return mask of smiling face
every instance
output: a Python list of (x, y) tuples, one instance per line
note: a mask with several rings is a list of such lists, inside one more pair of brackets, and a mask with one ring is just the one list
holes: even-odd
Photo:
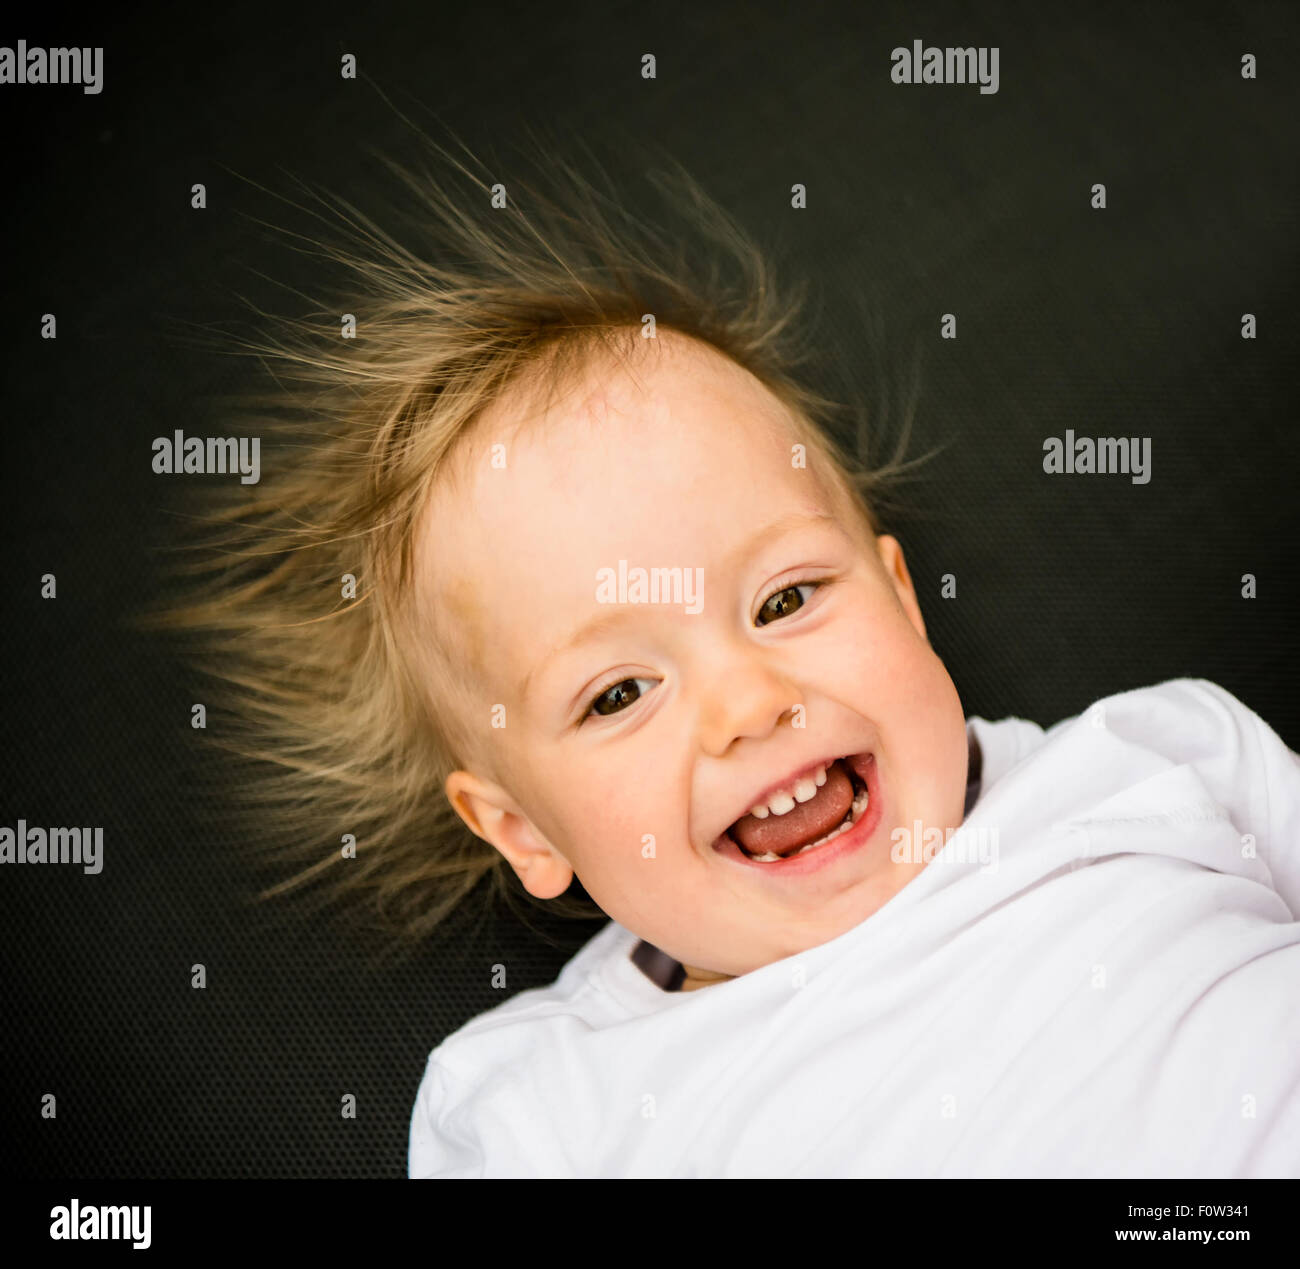
[[(805, 467), (791, 457), (800, 441), (786, 407), (753, 376), (708, 346), (661, 328), (655, 352), (632, 353), (632, 374), (603, 356), (592, 361), (575, 387), (525, 428), (508, 394), (483, 415), (461, 454), (458, 486), (432, 501), (418, 530), (416, 586), (420, 603), (453, 615), (478, 667), (463, 723), (479, 755), (447, 780), (446, 793), (470, 828), (502, 851), (532, 895), (548, 899), (565, 891), (574, 873), (603, 912), (698, 973), (740, 975), (834, 938), (864, 921), (926, 865), (890, 858), (894, 826), (957, 827), (962, 819), (967, 759), (964, 717), (953, 682), (929, 645), (898, 543), (871, 536), (809, 448)], [(684, 589), (651, 595), (636, 590), (637, 570), (678, 569)], [(834, 831), (848, 811), (854, 826), (795, 858), (791, 841)], [(741, 845), (768, 849), (774, 860), (759, 863)]]

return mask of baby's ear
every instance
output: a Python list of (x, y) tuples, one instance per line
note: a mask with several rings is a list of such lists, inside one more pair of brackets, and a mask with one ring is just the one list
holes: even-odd
[(455, 771), (448, 777), (444, 787), (446, 796), (457, 813), (475, 835), (490, 843), (506, 858), (528, 892), (541, 899), (555, 898), (566, 891), (574, 874), (571, 866), (518, 809), (505, 790), (466, 771)]
[(895, 538), (889, 535), (880, 535), (875, 539), (883, 566), (904, 611), (922, 638), (927, 638), (923, 619), (901, 546)]

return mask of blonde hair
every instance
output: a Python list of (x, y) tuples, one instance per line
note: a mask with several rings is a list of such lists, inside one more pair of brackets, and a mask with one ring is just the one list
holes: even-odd
[[(350, 271), (362, 286), (348, 299), (234, 344), (272, 369), (275, 390), (243, 395), (236, 419), (263, 443), (262, 483), (206, 486), (191, 548), (148, 625), (186, 634), (197, 666), (222, 694), (211, 725), (213, 742), (233, 755), (238, 837), (260, 858), (298, 869), (260, 892), (264, 898), (305, 887), (328, 900), (367, 899), (387, 927), (419, 940), (434, 930), (486, 879), (493, 896), (532, 901), (496, 848), (469, 832), (444, 795), (444, 780), (464, 762), (471, 741), (445, 693), (429, 689), (414, 653), (411, 573), (414, 525), (483, 408), (541, 368), (555, 380), (579, 367), (599, 345), (612, 350), (651, 313), (657, 326), (700, 339), (753, 374), (789, 406), (799, 433), (874, 531), (871, 502), (899, 461), (874, 468), (862, 460), (863, 420), (859, 411), (858, 455), (852, 456), (823, 429), (845, 409), (795, 378), (810, 348), (796, 321), (805, 295), (780, 288), (761, 253), (727, 213), (672, 161), (649, 177), (678, 224), (665, 230), (653, 222), (648, 198), (635, 205), (587, 180), (574, 163), (547, 158), (546, 193), (510, 168), (504, 208), (478, 162), (429, 143), (443, 171), (386, 164), (412, 196), (423, 249), (411, 249), (345, 202), (330, 209), (345, 233), (341, 244), (294, 235), (321, 259)], [(600, 916), (592, 901), (562, 896), (543, 905), (556, 915)], [(454, 630), (436, 630), (433, 642), (449, 666), (459, 657)], [(356, 315), (356, 338), (340, 339), (338, 321), (344, 310)], [(348, 832), (356, 838), (355, 858), (342, 858), (339, 842)], [(348, 574), (356, 577), (356, 598), (342, 597)]]

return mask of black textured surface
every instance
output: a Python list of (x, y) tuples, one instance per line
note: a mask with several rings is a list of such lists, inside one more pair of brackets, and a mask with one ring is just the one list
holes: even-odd
[[(235, 388), (233, 364), (174, 346), (171, 321), (219, 322), (237, 313), (225, 286), (278, 305), (237, 262), (292, 276), (293, 269), (235, 213), (266, 214), (268, 200), (226, 171), (289, 194), (288, 171), (366, 204), (364, 142), (406, 154), (410, 137), (370, 84), (338, 78), (342, 51), (405, 110), (423, 102), (475, 147), (503, 147), (524, 118), (608, 145), (653, 136), (824, 297), (826, 320), (856, 350), (856, 298), (871, 297), (884, 313), (893, 394), (914, 348), (923, 351), (915, 450), (939, 446), (897, 519), (932, 636), (971, 713), (1055, 721), (1114, 691), (1188, 674), (1221, 682), (1300, 748), (1295, 656), (1297, 412), (1296, 15), (1290, 3), (1210, 9), (1120, 6), (1062, 19), (1039, 6), (793, 5), (362, 6), (330, 2), (289, 15), (238, 7), (210, 20), (131, 8), (108, 35), (31, 23), (5, 40), (105, 45), (106, 89), (96, 97), (68, 87), (0, 86), (5, 145), (4, 464), (6, 539), (0, 823), (103, 824), (106, 868), (91, 878), (72, 868), (0, 869), (5, 1078), (0, 1093), (4, 1171), (27, 1176), (402, 1176), (409, 1112), (426, 1054), (446, 1033), (503, 998), (488, 982), (492, 963), (508, 965), (511, 991), (548, 982), (595, 926), (548, 925), (561, 947), (508, 919), (384, 964), (380, 938), (281, 907), (257, 908), (208, 812), (223, 774), (186, 756), (191, 696), (182, 669), (118, 622), (149, 590), (148, 551), (169, 536), (149, 441), (206, 414), (212, 394)], [(1001, 90), (891, 84), (889, 50), (912, 41), (1001, 47)], [(1044, 475), (1042, 441), (1069, 428), (1081, 435), (1152, 437), (1152, 482)], [(844, 367), (871, 397), (886, 392), (864, 350)], [(209, 210), (189, 211), (192, 182), (208, 184)], [(58, 340), (37, 337), (41, 313), (58, 314)], [(943, 312), (958, 314), (958, 340), (937, 338)], [(339, 1119), (341, 1093), (357, 1094), (358, 1120)], [(1241, 53), (1259, 56), (1259, 79), (1240, 79)], [(808, 210), (788, 208), (793, 182), (807, 183)], [(636, 73), (643, 52), (659, 57), (655, 82)], [(1108, 210), (1088, 208), (1095, 181), (1108, 185)], [(1240, 339), (1241, 313), (1257, 314), (1259, 338)], [(38, 597), (44, 572), (58, 575), (58, 600)], [(193, 963), (207, 965), (208, 989), (190, 989)], [(1258, 599), (1241, 598), (1241, 574), (1257, 575)], [(957, 598), (938, 598), (943, 573), (957, 577)], [(39, 1117), (47, 1092), (58, 1095), (57, 1120)]]

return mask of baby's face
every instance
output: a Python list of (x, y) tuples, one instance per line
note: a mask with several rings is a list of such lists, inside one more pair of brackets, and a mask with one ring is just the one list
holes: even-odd
[[(482, 665), (472, 729), (487, 763), (449, 778), (446, 792), (471, 827), (505, 854), (530, 892), (546, 899), (564, 892), (574, 874), (607, 915), (690, 967), (737, 976), (837, 937), (865, 920), (925, 867), (920, 858), (891, 859), (894, 827), (955, 828), (961, 823), (968, 760), (963, 713), (954, 685), (927, 640), (901, 553), (891, 538), (871, 539), (818, 474), (814, 453), (799, 467), (788, 412), (756, 379), (710, 348), (661, 330), (657, 356), (634, 354), (635, 379), (606, 361), (591, 367), (586, 382), (512, 440), (509, 398), (495, 405), (465, 452), (466, 486), (430, 506), (417, 543), (417, 583), (427, 604), (455, 597), (456, 622)], [(637, 570), (676, 569), (688, 586), (651, 604), (633, 588)], [(848, 814), (851, 828), (795, 856), (793, 842), (836, 830)]]

